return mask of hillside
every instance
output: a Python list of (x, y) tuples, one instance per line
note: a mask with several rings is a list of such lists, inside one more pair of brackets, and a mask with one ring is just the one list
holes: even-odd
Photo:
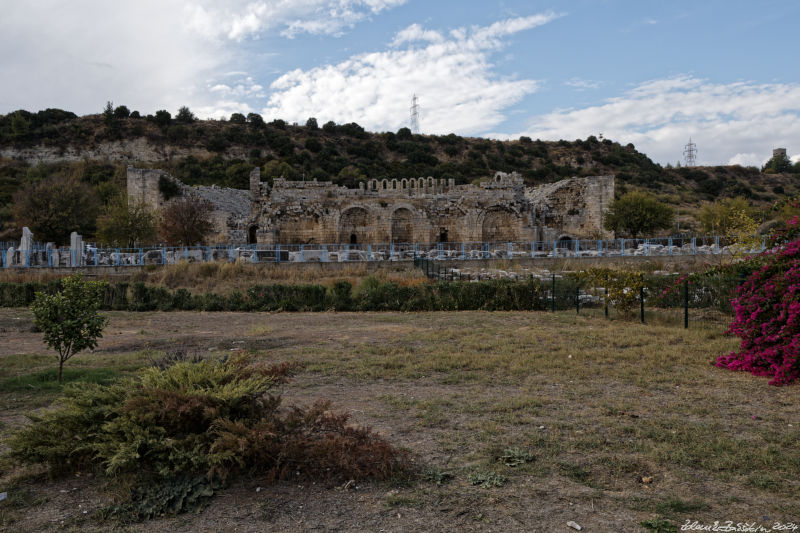
[(174, 118), (164, 110), (144, 118), (121, 107), (100, 115), (79, 116), (53, 108), (35, 113), (19, 111), (0, 117), (0, 240), (19, 237), (11, 216), (12, 196), (25, 182), (55, 174), (72, 175), (92, 186), (102, 202), (123, 186), (126, 164), (163, 168), (186, 183), (247, 188), (247, 175), (254, 164), (262, 167), (266, 180), (283, 175), (288, 178), (330, 181), (351, 187), (368, 178), (427, 176), (455, 179), (456, 183), (468, 183), (488, 176), (496, 171), (519, 172), (529, 185), (551, 182), (565, 177), (616, 174), (618, 195), (632, 189), (645, 189), (690, 215), (702, 202), (724, 197), (743, 196), (764, 207), (784, 196), (798, 193), (796, 174), (766, 174), (753, 167), (728, 166), (664, 169), (629, 144), (625, 146), (607, 139), (543, 141), (526, 138), (505, 142), (451, 135), (414, 135), (406, 127), (395, 132), (371, 133), (354, 123), (339, 125), (330, 122), (320, 126), (313, 118), (303, 125), (290, 125), (279, 119), (265, 124), (259, 115), (234, 115), (227, 121), (198, 121), (185, 109)]

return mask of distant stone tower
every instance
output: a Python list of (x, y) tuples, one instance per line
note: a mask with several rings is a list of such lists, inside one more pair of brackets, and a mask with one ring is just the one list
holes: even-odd
[(777, 148), (773, 149), (773, 158), (787, 158), (787, 152), (786, 148)]

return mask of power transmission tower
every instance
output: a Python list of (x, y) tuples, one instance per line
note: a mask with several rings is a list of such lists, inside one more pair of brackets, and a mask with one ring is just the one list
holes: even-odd
[(691, 136), (689, 142), (685, 147), (683, 154), (685, 159), (685, 167), (694, 167), (696, 164), (696, 157), (697, 151), (696, 144), (691, 141)]
[(410, 126), (412, 133), (419, 134), (419, 107), (416, 94), (414, 94), (412, 98), (412, 103), (410, 109)]

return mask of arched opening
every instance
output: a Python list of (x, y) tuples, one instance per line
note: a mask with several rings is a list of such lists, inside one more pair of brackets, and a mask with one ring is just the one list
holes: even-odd
[(253, 225), (248, 228), (248, 244), (256, 244), (257, 242), (257, 233), (258, 227), (259, 226)]
[(339, 238), (338, 242), (355, 244), (369, 241), (370, 233), (371, 229), (370, 224), (370, 217), (368, 212), (365, 208), (359, 207), (353, 207), (344, 211), (341, 215), (339, 225)]
[(399, 208), (394, 211), (391, 216), (391, 243), (409, 243), (413, 242), (413, 233), (414, 229), (413, 220), (413, 214), (409, 208)]
[(571, 237), (567, 236), (563, 236), (558, 239), (557, 243), (557, 247), (561, 249), (572, 249), (574, 245), (573, 244), (573, 240)]
[(484, 217), (481, 232), (483, 242), (510, 242), (518, 239), (518, 232), (519, 220), (513, 212), (500, 208), (496, 208), (487, 211)]
[(448, 230), (445, 228), (441, 228), (440, 230), (438, 242), (442, 243), (446, 243), (449, 242), (448, 235)]

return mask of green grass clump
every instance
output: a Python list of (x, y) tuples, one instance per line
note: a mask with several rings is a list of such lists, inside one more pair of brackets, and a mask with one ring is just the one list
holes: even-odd
[(471, 485), (487, 488), (499, 487), (505, 484), (508, 478), (504, 475), (493, 471), (477, 471), (469, 475), (468, 480)]

